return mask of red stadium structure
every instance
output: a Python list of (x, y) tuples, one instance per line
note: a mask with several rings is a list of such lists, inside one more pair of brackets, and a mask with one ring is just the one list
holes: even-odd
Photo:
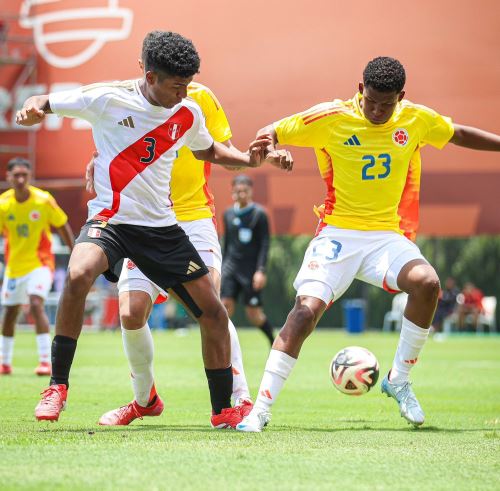
[[(499, 132), (500, 96), (500, 32), (498, 28), (500, 5), (496, 0), (482, 0), (480, 9), (475, 3), (450, 0), (405, 3), (383, 0), (376, 2), (346, 2), (338, 0), (290, 0), (285, 2), (233, 2), (226, 0), (211, 2), (202, 13), (202, 3), (192, 0), (177, 3), (155, 0), (0, 0), (0, 176), (4, 175), (6, 161), (14, 154), (25, 154), (35, 161), (37, 184), (51, 190), (69, 214), (76, 231), (85, 219), (87, 195), (83, 188), (84, 169), (93, 151), (91, 132), (82, 122), (51, 117), (36, 131), (19, 130), (13, 123), (13, 111), (30, 95), (100, 81), (140, 77), (137, 61), (144, 33), (154, 29), (174, 30), (194, 40), (203, 63), (197, 80), (209, 86), (221, 99), (232, 126), (235, 144), (243, 150), (259, 128), (275, 120), (332, 98), (350, 98), (355, 92), (366, 62), (379, 54), (400, 58), (408, 71), (407, 98), (429, 106), (461, 123)], [(463, 236), (500, 233), (498, 214), (500, 179), (499, 155), (449, 147), (442, 151), (425, 150), (422, 181), (420, 233), (430, 236)], [(294, 151), (296, 165), (292, 175), (268, 167), (252, 171), (255, 182), (255, 199), (266, 206), (272, 216), (274, 233), (313, 234), (316, 220), (311, 208), (323, 200), (325, 192), (312, 151)], [(220, 213), (230, 202), (230, 172), (214, 167), (211, 182)]]

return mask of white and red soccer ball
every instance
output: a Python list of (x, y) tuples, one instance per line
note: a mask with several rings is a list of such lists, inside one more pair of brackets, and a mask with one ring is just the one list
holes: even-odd
[(379, 376), (379, 364), (375, 355), (365, 348), (355, 346), (351, 346), (343, 349), (336, 354), (331, 363), (330, 368), (330, 376), (335, 388), (344, 394), (358, 396), (365, 394), (376, 384)]

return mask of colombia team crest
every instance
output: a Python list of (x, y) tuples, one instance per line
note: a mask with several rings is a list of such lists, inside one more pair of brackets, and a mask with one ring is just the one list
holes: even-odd
[(29, 216), (31, 221), (38, 221), (40, 218), (40, 212), (37, 210), (32, 210)]
[(181, 129), (182, 125), (178, 123), (172, 123), (174, 122), (170, 123), (169, 124), (167, 128), (167, 133), (169, 137), (172, 141), (175, 141), (179, 139), (181, 133)]
[(401, 146), (405, 146), (409, 140), (409, 136), (407, 130), (402, 128), (397, 128), (399, 129), (396, 129), (392, 136), (393, 142), (397, 145)]

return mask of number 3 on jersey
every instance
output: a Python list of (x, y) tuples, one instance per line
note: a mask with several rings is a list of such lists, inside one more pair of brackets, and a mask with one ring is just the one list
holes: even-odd
[(385, 168), (384, 172), (375, 175), (371, 169), (376, 165), (377, 159), (372, 155), (366, 155), (362, 157), (362, 160), (367, 162), (362, 168), (362, 180), (369, 180), (382, 179), (387, 178), (391, 171), (390, 163), (391, 165), (391, 155), (386, 153), (378, 155), (378, 160), (380, 160), (380, 164)]
[(155, 156), (155, 152), (156, 142), (155, 138), (151, 137), (146, 137), (142, 140), (147, 144), (146, 149), (148, 153), (147, 157), (142, 157), (140, 158), (140, 162), (147, 164), (151, 163), (153, 160)]

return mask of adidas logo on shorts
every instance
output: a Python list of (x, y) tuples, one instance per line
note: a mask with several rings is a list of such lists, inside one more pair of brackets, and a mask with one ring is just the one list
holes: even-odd
[(198, 265), (192, 261), (190, 261), (188, 269), (186, 273), (188, 275), (201, 269), (201, 266)]

